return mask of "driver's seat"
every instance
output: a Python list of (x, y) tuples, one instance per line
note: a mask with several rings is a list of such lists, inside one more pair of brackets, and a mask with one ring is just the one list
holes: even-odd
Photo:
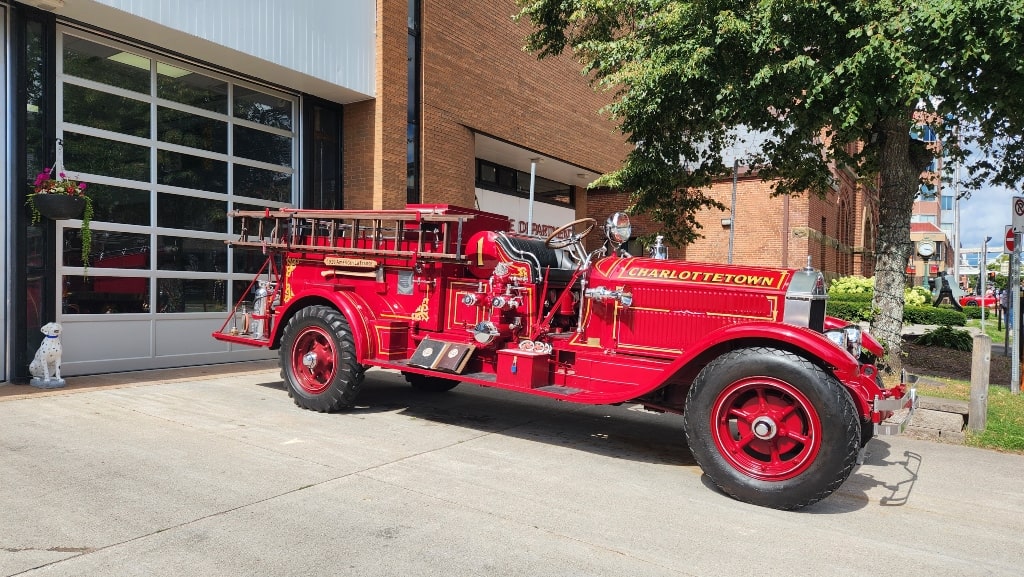
[(496, 236), (496, 243), (512, 258), (525, 262), (530, 265), (534, 282), (542, 282), (546, 269), (550, 269), (549, 282), (568, 283), (579, 265), (568, 250), (560, 248), (551, 248), (545, 245), (545, 240), (518, 236), (510, 236), (500, 232)]

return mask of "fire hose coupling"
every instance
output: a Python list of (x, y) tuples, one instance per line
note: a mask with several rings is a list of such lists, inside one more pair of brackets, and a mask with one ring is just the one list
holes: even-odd
[(491, 306), (494, 308), (504, 310), (513, 310), (517, 308), (521, 305), (521, 300), (517, 297), (505, 295), (500, 295), (494, 297), (491, 301)]
[(462, 304), (469, 306), (482, 306), (485, 295), (478, 293), (467, 293), (462, 298)]
[(607, 300), (615, 301), (626, 307), (632, 306), (632, 293), (621, 290), (610, 290), (605, 287), (594, 287), (585, 289), (584, 296), (599, 302), (603, 302)]

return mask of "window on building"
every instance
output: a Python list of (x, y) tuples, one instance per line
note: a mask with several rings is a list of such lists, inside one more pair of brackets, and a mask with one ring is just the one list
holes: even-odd
[(417, 203), (421, 201), (420, 186), (420, 142), (421, 138), (420, 123), (420, 53), (421, 49), (420, 40), (420, 0), (408, 0), (407, 78), (407, 203)]
[(296, 204), (297, 100), (296, 96), (225, 76), (134, 47), (69, 29), (58, 36), (58, 113), (57, 134), (64, 141), (65, 167), (88, 183), (94, 209), (90, 271), (85, 276), (81, 256), (82, 231), (76, 227), (58, 228), (58, 240), (65, 249), (58, 271), (63, 280), (64, 312), (73, 314), (222, 312), (239, 296), (230, 294), (228, 281), (251, 279), (251, 272), (235, 266), (226, 243), (234, 226), (226, 215), (232, 209), (280, 208)]
[(951, 195), (944, 195), (940, 197), (940, 210), (954, 210), (954, 197)]
[[(531, 173), (518, 170), (481, 159), (476, 159), (476, 187), (522, 197), (529, 198)], [(538, 201), (567, 206), (573, 206), (574, 201), (572, 188), (570, 185), (541, 177), (534, 176), (534, 198)]]

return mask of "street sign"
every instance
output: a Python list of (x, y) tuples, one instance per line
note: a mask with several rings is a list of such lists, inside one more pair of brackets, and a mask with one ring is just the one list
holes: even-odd
[(1020, 196), (1014, 196), (1012, 199), (1012, 227), (1017, 232), (1024, 233), (1024, 197)]
[(1005, 227), (1004, 242), (1004, 254), (1012, 254), (1014, 250), (1014, 229), (1012, 225), (1008, 225)]

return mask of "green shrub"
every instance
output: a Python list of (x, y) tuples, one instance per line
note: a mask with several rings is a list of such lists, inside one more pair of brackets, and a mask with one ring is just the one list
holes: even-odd
[(836, 301), (854, 303), (870, 303), (873, 299), (873, 295), (864, 293), (840, 293), (833, 296), (831, 292), (829, 295), (829, 302)]
[(848, 276), (834, 279), (829, 286), (829, 295), (837, 297), (840, 295), (873, 294), (874, 278), (867, 278), (860, 276)]
[(966, 323), (966, 315), (963, 313), (950, 308), (927, 306), (920, 306), (916, 307), (904, 306), (903, 322), (907, 324), (924, 324), (933, 325), (964, 326)]
[(862, 301), (830, 300), (827, 302), (826, 314), (852, 322), (866, 321), (870, 321), (872, 317), (872, 307), (870, 299)]
[(943, 347), (963, 351), (972, 351), (973, 338), (969, 332), (964, 330), (955, 329), (949, 326), (941, 326), (918, 337), (914, 342), (919, 345)]
[(931, 304), (932, 296), (931, 292), (927, 289), (921, 286), (916, 286), (905, 290), (904, 296), (905, 300), (905, 306), (922, 306), (927, 304)]

